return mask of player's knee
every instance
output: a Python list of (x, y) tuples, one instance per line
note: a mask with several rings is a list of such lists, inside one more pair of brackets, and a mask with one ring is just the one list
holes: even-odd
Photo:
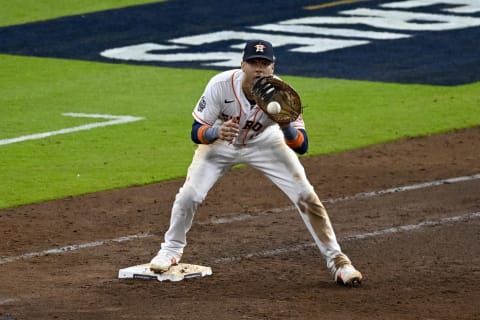
[(326, 210), (324, 206), (320, 200), (315, 192), (312, 192), (307, 195), (303, 197), (302, 197), (298, 200), (297, 205), (300, 210), (302, 213), (306, 213), (320, 217), (326, 217), (327, 215)]
[(178, 203), (184, 204), (189, 204), (194, 203), (198, 205), (199, 204), (204, 201), (204, 196), (198, 192), (197, 192), (195, 188), (189, 185), (182, 187), (179, 192), (176, 196), (176, 200), (174, 200)]

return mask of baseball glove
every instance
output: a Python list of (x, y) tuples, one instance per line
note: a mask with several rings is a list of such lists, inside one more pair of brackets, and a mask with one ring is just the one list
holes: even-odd
[[(252, 93), (257, 104), (265, 113), (269, 115), (271, 119), (281, 125), (285, 125), (296, 120), (298, 118), (302, 111), (301, 101), (299, 96), (295, 89), (285, 82), (273, 76), (266, 76), (258, 79), (252, 87)], [(269, 113), (267, 109), (268, 104), (274, 101), (278, 102), (280, 104), (281, 108), (280, 112), (275, 114)]]

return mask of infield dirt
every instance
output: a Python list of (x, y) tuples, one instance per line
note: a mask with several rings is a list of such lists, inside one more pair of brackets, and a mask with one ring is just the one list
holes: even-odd
[[(149, 185), (102, 192), (8, 209), (0, 210), (0, 262), (0, 319), (343, 319), (480, 319), (480, 180), (476, 179), (335, 202), (324, 201), (343, 249), (365, 276), (361, 288), (346, 288), (334, 283), (298, 214), (280, 191), (265, 178), (250, 168), (232, 170), (214, 187), (198, 211), (182, 262), (212, 266), (213, 276), (174, 283), (140, 280), (117, 280), (117, 272), (121, 268), (148, 262), (158, 249), (169, 222), (171, 204), (184, 179)], [(306, 170), (321, 199), (337, 199), (363, 192), (375, 191), (450, 178), (472, 176), (480, 173), (480, 127), (425, 137), (413, 138), (332, 155), (301, 158)], [(140, 234), (145, 236), (121, 242), (107, 241), (65, 252), (47, 254), (45, 250)]]

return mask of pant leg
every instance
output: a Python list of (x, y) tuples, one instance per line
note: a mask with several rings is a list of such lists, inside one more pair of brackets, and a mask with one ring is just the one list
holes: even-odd
[(189, 167), (186, 179), (176, 196), (171, 211), (170, 225), (164, 237), (164, 241), (161, 246), (161, 250), (171, 253), (174, 257), (180, 257), (183, 253), (184, 248), (187, 244), (187, 234), (191, 227), (196, 210), (199, 204), (203, 202), (209, 191), (222, 175), (232, 166), (231, 162), (235, 157), (225, 149), (223, 142), (210, 145), (199, 145), (196, 150), (192, 162)]
[(329, 269), (351, 262), (347, 256), (343, 254), (326, 210), (307, 178), (304, 168), (295, 152), (284, 143), (283, 138), (270, 141), (265, 141), (261, 147), (262, 151), (254, 153), (247, 157), (249, 165), (259, 170), (285, 193), (296, 207), (307, 228), (325, 260)]

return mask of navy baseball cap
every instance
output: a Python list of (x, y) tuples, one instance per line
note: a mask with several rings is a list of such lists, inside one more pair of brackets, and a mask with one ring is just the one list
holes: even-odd
[(268, 60), (274, 63), (274, 56), (273, 47), (271, 43), (267, 41), (261, 40), (249, 40), (246, 44), (243, 53), (243, 61), (259, 58)]

